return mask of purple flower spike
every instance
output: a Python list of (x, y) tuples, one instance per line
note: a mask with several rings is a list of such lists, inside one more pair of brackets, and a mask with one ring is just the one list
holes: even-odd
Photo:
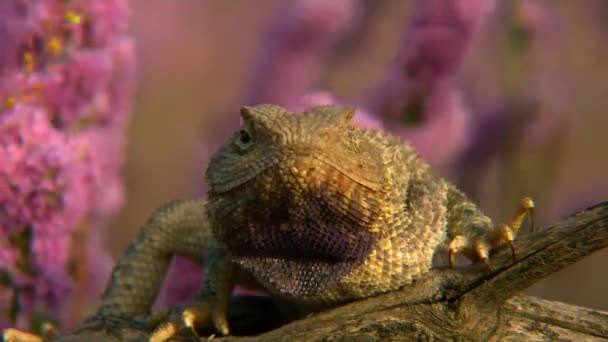
[(33, 314), (47, 314), (66, 328), (82, 315), (83, 300), (89, 300), (82, 293), (93, 289), (92, 297), (102, 289), (97, 279), (105, 279), (110, 271), (109, 255), (102, 247), (99, 230), (122, 207), (124, 200), (121, 172), (124, 160), (125, 134), (133, 89), (135, 60), (133, 42), (125, 33), (128, 12), (125, 0), (75, 2), (58, 0), (25, 1), (7, 0), (0, 2), (0, 226), (1, 239), (0, 270), (2, 282), (0, 289), (0, 325), (26, 328)]
[(401, 73), (401, 79), (409, 83), (410, 91), (423, 94), (433, 90), (437, 84), (454, 78), (460, 66), (473, 37), (478, 31), (486, 16), (494, 8), (494, 2), (490, 0), (473, 1), (469, 0), (418, 0), (407, 30), (405, 34), (402, 49), (395, 62)]
[(468, 113), (458, 92), (454, 87), (454, 82), (468, 49), (488, 14), (494, 9), (494, 0), (420, 0), (414, 4), (413, 12), (403, 37), (403, 44), (387, 74), (378, 86), (374, 87), (363, 101), (364, 107), (381, 120), (386, 130), (400, 135), (411, 140), (423, 156), (435, 163), (447, 163), (462, 151), (466, 142)]
[(255, 66), (252, 83), (245, 98), (245, 104), (269, 102), (284, 105), (295, 101), (312, 87), (316, 86), (321, 76), (323, 64), (333, 45), (349, 31), (360, 14), (360, 0), (343, 0), (337, 1), (315, 0), (297, 0), (288, 4), (278, 15), (266, 37), (259, 54)]
[[(525, 135), (526, 145), (542, 145), (562, 134), (569, 118), (565, 116), (563, 108), (567, 108), (575, 91), (570, 85), (575, 82), (563, 82), (564, 75), (560, 72), (561, 64), (554, 62), (559, 59), (554, 52), (564, 49), (564, 35), (560, 22), (550, 6), (550, 2), (537, 0), (520, 1), (515, 14), (516, 23), (529, 39), (528, 43), (529, 53), (525, 57), (530, 74), (520, 89), (525, 89), (540, 102), (534, 118), (530, 124)], [(555, 75), (560, 75), (560, 80), (555, 79)]]
[(421, 109), (424, 113), (424, 123), (422, 127), (393, 126), (389, 129), (395, 134), (405, 137), (417, 147), (418, 153), (432, 164), (443, 164), (452, 162), (456, 156), (460, 155), (468, 145), (470, 136), (469, 113), (468, 109), (464, 103), (460, 91), (452, 86), (437, 89), (429, 95)]
[[(85, 158), (74, 152), (80, 147), (52, 127), (44, 110), (24, 105), (17, 105), (10, 111), (4, 112), (0, 118), (0, 156), (3, 166), (0, 172), (0, 209), (0, 231), (5, 235), (15, 234), (30, 224), (36, 231), (38, 227), (44, 232), (50, 234), (63, 234), (69, 232), (84, 216), (90, 205), (87, 201), (89, 197), (88, 193), (82, 194), (82, 187), (87, 181)], [(62, 207), (68, 210), (57, 210)]]
[[(503, 98), (492, 104), (493, 109), (477, 113), (471, 135), (471, 144), (463, 155), (457, 169), (463, 184), (469, 184), (471, 194), (479, 174), (499, 155), (505, 165), (518, 165), (511, 158), (519, 159), (523, 150), (536, 149), (545, 159), (537, 160), (538, 166), (534, 167), (527, 165), (527, 169), (545, 169), (543, 180), (548, 183), (550, 171), (556, 166), (549, 160), (556, 160), (568, 130), (569, 117), (564, 115), (571, 102), (572, 93), (576, 91), (570, 85), (576, 83), (565, 80), (568, 76), (561, 72), (563, 65), (555, 51), (563, 50), (564, 34), (558, 17), (553, 13), (552, 2), (539, 0), (522, 1), (505, 3), (501, 15), (505, 17), (507, 45), (503, 54), (507, 57), (503, 66), (509, 70)], [(533, 192), (531, 184), (526, 184), (526, 191)], [(515, 189), (511, 183), (504, 188)]]

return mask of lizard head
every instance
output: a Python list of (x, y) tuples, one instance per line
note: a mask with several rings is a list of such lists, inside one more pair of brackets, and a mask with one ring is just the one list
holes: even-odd
[(206, 175), (209, 188), (209, 215), (215, 237), (227, 246), (236, 262), (256, 276), (264, 285), (286, 295), (301, 297), (313, 296), (337, 283), (340, 279), (368, 257), (377, 241), (379, 224), (388, 184), (381, 148), (370, 139), (363, 139), (362, 130), (351, 123), (355, 107), (325, 106), (314, 107), (301, 113), (293, 113), (275, 105), (258, 105), (241, 109), (242, 125), (211, 159)]

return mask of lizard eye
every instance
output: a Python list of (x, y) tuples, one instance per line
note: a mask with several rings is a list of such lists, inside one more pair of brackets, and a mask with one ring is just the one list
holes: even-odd
[(243, 150), (249, 148), (252, 142), (252, 138), (251, 135), (248, 130), (244, 129), (242, 129), (238, 132), (238, 136), (236, 142), (237, 146)]
[(249, 144), (251, 140), (251, 137), (249, 133), (245, 130), (240, 130), (239, 135), (240, 133), (240, 142), (243, 144)]

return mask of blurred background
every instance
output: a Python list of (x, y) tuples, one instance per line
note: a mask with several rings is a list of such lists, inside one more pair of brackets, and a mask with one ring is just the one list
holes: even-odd
[[(386, 131), (410, 141), (435, 170), (465, 191), (496, 222), (508, 222), (522, 197), (535, 198), (537, 227), (546, 226), (599, 201), (608, 200), (607, 116), (608, 50), (608, 3), (604, 0), (288, 0), (185, 0), (177, 1), (155, 0), (0, 0), (0, 310), (0, 328), (14, 326), (36, 330), (48, 319), (69, 328), (94, 308), (114, 262), (157, 206), (174, 199), (204, 196), (203, 175), (211, 154), (238, 128), (240, 106), (272, 102), (294, 110), (327, 103), (356, 104), (355, 124)], [(608, 311), (608, 250), (604, 249), (533, 286), (528, 294)], [(175, 259), (157, 305), (180, 302), (200, 284), (199, 267), (182, 258)]]
[[(439, 171), (467, 190), (496, 221), (507, 221), (522, 196), (529, 195), (536, 200), (537, 225), (544, 226), (597, 201), (608, 199), (607, 117), (608, 49), (607, 3), (602, 0), (528, 0), (532, 5), (515, 14), (509, 5), (499, 5), (490, 13), (473, 41), (455, 80), (470, 111), (466, 124), (479, 128), (466, 131), (477, 136), (468, 139), (462, 154), (446, 163), (436, 162)], [(268, 32), (291, 2), (275, 0), (248, 1), (244, 0), (185, 0), (177, 2), (158, 0), (132, 0), (131, 30), (137, 42), (139, 61), (139, 84), (129, 133), (126, 170), (127, 205), (109, 230), (108, 239), (114, 255), (118, 256), (139, 227), (156, 207), (171, 199), (199, 196), (203, 190), (203, 173), (210, 154), (238, 126), (238, 108), (248, 100), (257, 75), (264, 66), (258, 59), (273, 46)], [(412, 15), (412, 1), (383, 0), (374, 5), (366, 4), (350, 31), (327, 48), (328, 54), (321, 58), (321, 73), (309, 85), (314, 89), (325, 89), (344, 99), (365, 97), (368, 89), (382, 80), (403, 45), (409, 42), (402, 36)], [(603, 250), (535, 285), (528, 293), (544, 298), (608, 310), (608, 250)], [(443, 134), (430, 140), (437, 150), (449, 142)]]

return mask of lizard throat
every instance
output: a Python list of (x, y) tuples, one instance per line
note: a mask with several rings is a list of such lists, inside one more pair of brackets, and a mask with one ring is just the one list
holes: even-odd
[(249, 224), (247, 229), (242, 229), (241, 234), (233, 232), (227, 244), (233, 255), (234, 261), (257, 278), (263, 284), (281, 294), (300, 298), (313, 297), (323, 291), (334, 287), (340, 279), (367, 258), (375, 242), (375, 235), (364, 229), (333, 222), (315, 222), (308, 218), (300, 222), (282, 223), (277, 225), (267, 224)]
[(323, 291), (336, 286), (341, 279), (368, 258), (378, 238), (378, 234), (372, 231), (367, 221), (362, 220), (340, 205), (333, 205), (317, 196), (307, 198), (304, 193), (299, 198), (303, 201), (296, 206), (289, 198), (273, 197), (272, 202), (256, 201), (244, 206), (239, 206), (240, 210), (247, 210), (239, 215), (227, 215), (218, 220), (214, 220), (214, 235), (227, 246), (231, 253), (234, 261), (257, 278), (261, 283), (281, 294), (300, 298), (313, 297)]
[(300, 300), (308, 298), (314, 299), (314, 297), (322, 293), (335, 287), (339, 281), (354, 265), (350, 262), (332, 262), (316, 259), (301, 259), (270, 257), (237, 257), (235, 261), (239, 266), (255, 275), (265, 288), (272, 289), (274, 292), (287, 297), (293, 297)]

